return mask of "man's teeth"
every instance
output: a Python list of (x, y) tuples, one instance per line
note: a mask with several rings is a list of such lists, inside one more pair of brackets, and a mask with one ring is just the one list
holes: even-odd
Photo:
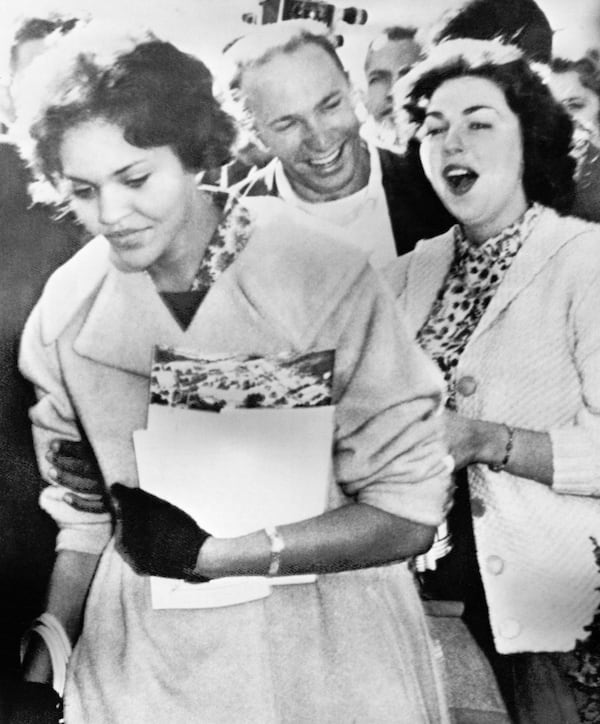
[(340, 152), (340, 148), (337, 148), (326, 157), (314, 158), (310, 160), (310, 165), (321, 166), (325, 166), (330, 164), (334, 162), (337, 158)]

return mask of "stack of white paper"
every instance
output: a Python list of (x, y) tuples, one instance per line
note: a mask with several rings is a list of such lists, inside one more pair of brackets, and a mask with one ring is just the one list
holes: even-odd
[[(328, 406), (275, 409), (229, 409), (220, 413), (150, 404), (148, 429), (135, 432), (134, 440), (141, 487), (187, 511), (205, 530), (218, 537), (240, 536), (272, 525), (281, 525), (312, 517), (325, 511), (331, 470), (331, 456), (335, 408)], [(194, 584), (160, 578), (151, 579), (153, 608), (198, 608), (230, 605), (267, 596), (273, 583), (290, 583), (314, 580), (314, 575), (274, 579), (252, 577), (216, 579), (208, 583)]]

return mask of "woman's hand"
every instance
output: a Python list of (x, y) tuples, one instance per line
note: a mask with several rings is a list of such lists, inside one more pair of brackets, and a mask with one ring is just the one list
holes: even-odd
[(210, 535), (198, 526), (188, 514), (166, 501), (138, 488), (133, 488), (117, 483), (111, 486), (111, 494), (116, 516), (115, 540), (117, 550), (137, 574), (182, 579), (198, 582), (209, 580), (194, 573), (200, 548)]
[(104, 513), (108, 511), (107, 497), (105, 484), (94, 453), (89, 443), (85, 440), (76, 441), (56, 439), (52, 441), (50, 448), (46, 455), (46, 459), (51, 463), (50, 476), (58, 484), (70, 489), (71, 493), (67, 494), (64, 499), (69, 505), (78, 510), (91, 513)]
[(476, 462), (488, 464), (498, 462), (503, 458), (508, 435), (506, 427), (497, 423), (469, 418), (449, 410), (444, 411), (444, 420), (447, 442), (455, 463), (456, 470)]
[[(451, 453), (455, 459), (455, 468), (459, 469), (473, 463), (479, 463), (487, 465), (500, 465), (508, 457), (502, 469), (513, 475), (530, 479), (548, 486), (553, 484), (553, 458), (551, 441), (548, 433), (529, 430), (521, 428), (513, 428), (511, 433), (506, 424), (468, 418), (457, 413), (445, 410), (444, 419), (447, 441)], [(511, 442), (509, 451), (509, 438)]]

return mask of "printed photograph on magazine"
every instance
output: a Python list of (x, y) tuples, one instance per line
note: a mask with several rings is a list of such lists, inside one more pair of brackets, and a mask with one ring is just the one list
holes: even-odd
[(150, 405), (158, 405), (178, 408), (220, 412), (229, 409), (235, 409), (315, 407), (331, 405), (331, 395), (333, 376), (334, 350), (319, 351), (293, 356), (287, 354), (268, 356), (246, 355), (203, 355), (186, 349), (161, 346), (156, 346), (153, 351), (150, 393)]

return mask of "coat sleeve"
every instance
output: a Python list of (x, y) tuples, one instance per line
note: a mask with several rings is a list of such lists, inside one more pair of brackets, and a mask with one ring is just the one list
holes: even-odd
[(438, 370), (410, 337), (396, 308), (392, 294), (368, 266), (352, 287), (329, 323), (332, 327), (344, 330), (336, 345), (334, 396), (337, 406), (336, 444), (334, 457), (336, 476), (345, 493), (360, 501), (407, 519), (429, 525), (438, 525), (443, 519), (450, 493), (450, 479), (444, 458), (447, 454), (440, 413), (442, 406), (442, 383)]
[(581, 289), (572, 306), (570, 319), (572, 352), (580, 380), (582, 393), (582, 402), (573, 425), (550, 430), (553, 454), (553, 488), (557, 493), (575, 495), (600, 497), (600, 325), (598, 321), (598, 311), (600, 307), (600, 272)]
[(109, 513), (95, 514), (77, 511), (62, 499), (67, 489), (53, 482), (48, 473), (51, 464), (45, 458), (51, 441), (58, 438), (77, 440), (81, 438), (76, 414), (62, 376), (58, 348), (59, 340), (47, 343), (42, 339), (41, 320), (44, 298), (42, 297), (30, 316), (25, 326), (22, 338), (19, 359), (21, 373), (32, 382), (36, 391), (37, 402), (30, 410), (36, 454), (42, 478), (46, 484), (40, 495), (40, 505), (55, 521), (59, 528), (56, 550), (67, 549), (87, 553), (97, 554), (103, 550), (111, 535), (111, 522)]

